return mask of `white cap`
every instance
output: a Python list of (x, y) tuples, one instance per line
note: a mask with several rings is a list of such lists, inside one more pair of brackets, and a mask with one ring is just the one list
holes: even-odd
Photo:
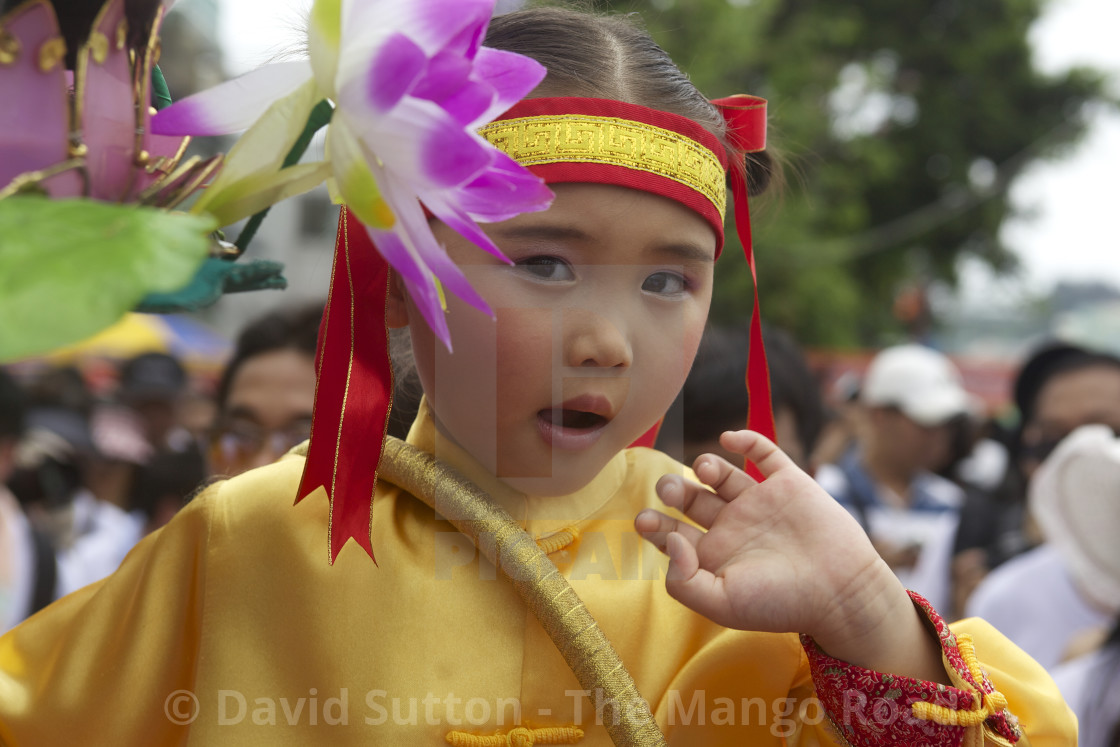
[(864, 377), (859, 399), (864, 403), (872, 406), (895, 407), (916, 423), (927, 426), (941, 425), (956, 416), (971, 412), (972, 398), (963, 387), (959, 371), (947, 357), (936, 351), (920, 345), (909, 344), (884, 349), (873, 359)]
[(1028, 492), (1028, 506), (1045, 538), (1060, 554), (1070, 575), (1081, 592), (1113, 614), (1120, 612), (1120, 544), (1115, 540), (1120, 533), (1120, 441), (1106, 425), (1086, 425), (1077, 429), (1064, 439), (1033, 475)]

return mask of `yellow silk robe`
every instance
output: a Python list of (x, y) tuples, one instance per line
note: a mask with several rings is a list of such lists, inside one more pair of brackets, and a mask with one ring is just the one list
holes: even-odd
[[(382, 483), (374, 501), (372, 539), (378, 566), (352, 542), (328, 565), (328, 503), (321, 491), (292, 506), (304, 459), (290, 454), (275, 464), (208, 487), (165, 528), (141, 541), (114, 575), (62, 599), (0, 639), (0, 741), (8, 745), (152, 745), (469, 744), (470, 735), (500, 735), (475, 744), (507, 744), (510, 731), (579, 725), (585, 732), (581, 745), (610, 745), (607, 731), (596, 723), (595, 693), (586, 698), (559, 653), (508, 583), (453, 527), (416, 499)], [(684, 468), (648, 448), (623, 451), (584, 490), (566, 498), (533, 499), (504, 489), (460, 451), (438, 439), (424, 411), (408, 440), (442, 456), (485, 488), (547, 548), (627, 665), (671, 745), (836, 744), (835, 732), (815, 702), (807, 660), (796, 635), (726, 631), (668, 597), (663, 581), (664, 559), (633, 532), (632, 519), (644, 506), (660, 505), (652, 486), (661, 475)], [(973, 633), (979, 657), (1033, 746), (1074, 744), (1074, 720), (1046, 672), (986, 624), (973, 619), (953, 628)]]

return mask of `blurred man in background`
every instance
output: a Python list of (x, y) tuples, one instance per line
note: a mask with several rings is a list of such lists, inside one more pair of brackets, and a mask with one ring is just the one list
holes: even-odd
[(230, 476), (273, 462), (291, 448), (307, 439), (310, 434), (316, 383), (315, 357), (318, 332), (323, 305), (313, 304), (296, 309), (271, 312), (250, 323), (238, 337), (233, 355), (223, 372), (217, 394), (218, 414), (209, 449), (211, 474)]
[[(1033, 546), (996, 566), (976, 587), (966, 606), (967, 614), (987, 619), (1045, 666), (1054, 666), (1071, 655), (1072, 633), (1109, 624), (1120, 609), (1120, 599), (1100, 599), (1100, 589), (1069, 572), (1069, 564), (1060, 545), (1045, 541), (1054, 527), (1041, 525), (1035, 512), (1025, 512), (1024, 489), (1032, 502), (1053, 503), (1054, 496), (1041, 495), (1048, 489), (1035, 484), (1043, 461), (1072, 433), (1084, 426), (1098, 425), (1101, 432), (1120, 433), (1120, 358), (1065, 343), (1046, 344), (1026, 361), (1015, 383), (1015, 398), (1022, 418), (1013, 447), (1015, 471), (1009, 475), (1008, 483), (1019, 491), (1002, 497), (982, 515), (976, 507), (969, 507), (978, 517), (970, 517), (973, 529), (987, 529), (985, 534), (977, 534), (972, 551), (983, 561), (995, 562), (1005, 557), (1009, 547)], [(1109, 491), (1112, 508), (1118, 506), (1113, 485), (1101, 482), (1094, 490)], [(1066, 488), (1064, 494), (1073, 506), (1079, 499)], [(986, 515), (988, 524), (978, 521)]]
[(927, 597), (936, 609), (950, 608), (950, 565), (953, 541), (964, 495), (960, 487), (930, 471), (933, 466), (945, 462), (952, 446), (951, 421), (969, 412), (973, 400), (963, 387), (959, 372), (947, 356), (920, 345), (902, 345), (882, 350), (871, 362), (860, 386), (857, 442), (838, 462), (819, 466), (816, 475), (818, 482), (860, 521), (880, 553), (907, 587)]

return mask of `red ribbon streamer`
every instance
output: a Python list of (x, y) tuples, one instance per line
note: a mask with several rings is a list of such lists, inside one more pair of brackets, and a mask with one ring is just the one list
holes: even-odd
[[(769, 373), (762, 336), (757, 276), (752, 243), (745, 168), (742, 163), (742, 154), (764, 150), (766, 139), (766, 101), (760, 98), (744, 95), (737, 95), (711, 101), (720, 111), (728, 125), (728, 136), (734, 146), (742, 151), (729, 168), (733, 196), (736, 227), (752, 277), (753, 287), (753, 302), (746, 383), (749, 403), (747, 428), (757, 432), (776, 442)], [(744, 460), (744, 470), (758, 481), (764, 480), (760, 470), (750, 460)]]
[(340, 213), (329, 296), (320, 328), (316, 358), (317, 382), (310, 445), (296, 503), (322, 486), (330, 501), (329, 560), (332, 564), (347, 540), (353, 538), (376, 561), (370, 540), (373, 499), (383, 441), (392, 400), (393, 378), (389, 355), (386, 315), (389, 269), (361, 223), (344, 207)]

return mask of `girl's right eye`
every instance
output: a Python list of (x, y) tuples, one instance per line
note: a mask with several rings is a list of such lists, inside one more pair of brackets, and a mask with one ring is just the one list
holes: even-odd
[(538, 255), (516, 260), (515, 265), (522, 269), (536, 279), (554, 282), (561, 282), (575, 279), (574, 273), (570, 265), (564, 260), (558, 257)]

